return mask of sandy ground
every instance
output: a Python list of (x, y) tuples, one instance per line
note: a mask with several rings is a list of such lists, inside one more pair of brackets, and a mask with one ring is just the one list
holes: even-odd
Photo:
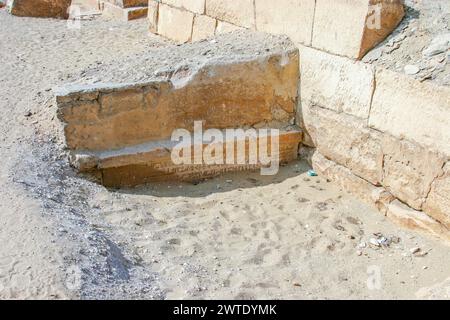
[[(0, 9), (1, 36), (0, 41), (0, 108), (2, 112), (0, 131), (0, 153), (3, 164), (0, 168), (0, 298), (79, 298), (83, 299), (128, 298), (168, 299), (177, 298), (213, 298), (342, 299), (450, 298), (450, 248), (434, 240), (401, 229), (387, 221), (384, 217), (319, 177), (308, 177), (305, 162), (297, 162), (283, 168), (278, 176), (262, 178), (258, 173), (232, 174), (197, 184), (157, 184), (131, 189), (109, 190), (76, 175), (68, 165), (51, 89), (60, 84), (76, 81), (83, 76), (83, 71), (104, 63), (133, 64), (125, 57), (141, 52), (156, 51), (169, 44), (159, 38), (147, 34), (144, 20), (126, 24), (98, 20), (82, 22), (81, 29), (68, 29), (65, 21), (11, 17)], [(395, 241), (386, 247), (372, 247), (369, 240), (382, 236)], [(422, 255), (413, 255), (411, 249), (420, 247)]]
[[(438, 85), (450, 86), (450, 1), (446, 0), (404, 0), (407, 7), (406, 16), (397, 29), (383, 42), (364, 57), (363, 61), (370, 62), (375, 64), (401, 73), (405, 73), (421, 81), (433, 82)], [(430, 47), (438, 47), (442, 49), (430, 55), (424, 55)], [(447, 44), (443, 43), (443, 39), (447, 39)], [(436, 42), (441, 44), (435, 46)]]

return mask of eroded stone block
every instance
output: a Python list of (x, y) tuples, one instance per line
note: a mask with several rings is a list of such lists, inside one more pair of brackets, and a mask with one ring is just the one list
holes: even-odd
[(71, 0), (10, 0), (8, 3), (8, 7), (11, 14), (18, 16), (32, 17), (53, 18), (58, 18), (67, 19), (69, 16), (68, 9), (71, 4)]
[(194, 16), (192, 12), (181, 9), (171, 7), (167, 5), (160, 3), (159, 6), (158, 31), (158, 34), (178, 42), (183, 43), (190, 41), (192, 36), (192, 32)]
[(235, 25), (247, 28), (254, 29), (255, 27), (255, 19), (254, 0), (208, 0), (206, 7), (206, 14), (211, 17), (215, 18), (219, 20), (231, 23)]
[(377, 130), (388, 133), (400, 139), (405, 138), (444, 154), (450, 156), (450, 88), (433, 85), (434, 84), (424, 83), (401, 74), (387, 70), (379, 69), (376, 73), (376, 87), (369, 119), (369, 125)]
[(291, 40), (297, 43), (302, 43), (307, 45), (311, 45), (312, 29), (314, 17), (315, 0), (281, 0), (277, 1), (269, 0), (255, 0), (256, 16), (256, 27), (258, 31), (262, 31), (274, 34), (281, 34), (289, 36)]
[(450, 163), (447, 163), (443, 169), (444, 173), (435, 179), (435, 180), (432, 184), (430, 192), (424, 206), (424, 211), (429, 215), (443, 224), (450, 229)]
[(414, 210), (397, 200), (395, 200), (388, 205), (387, 212), (387, 217), (391, 220), (400, 225), (411, 230), (428, 233), (445, 240), (448, 241), (450, 240), (450, 230), (445, 227), (445, 226), (424, 213), (423, 212)]
[(365, 122), (357, 118), (315, 106), (304, 101), (302, 110), (305, 129), (311, 138), (318, 151), (326, 157), (345, 167), (349, 168), (353, 173), (375, 185), (379, 185), (381, 181), (382, 156), (380, 140), (380, 135), (378, 132), (368, 129)]
[(336, 54), (345, 56), (356, 59), (360, 59), (372, 48), (380, 42), (395, 29), (404, 16), (404, 8), (401, 0), (317, 0), (314, 20), (312, 45), (319, 49)]
[(373, 68), (369, 65), (333, 55), (313, 49), (301, 46), (300, 50), (301, 56), (301, 97), (302, 101), (307, 101), (319, 106), (339, 112), (343, 112), (364, 119), (368, 118), (375, 83)]
[(399, 199), (415, 209), (421, 210), (427, 196), (430, 191), (431, 185), (435, 178), (441, 174), (445, 159), (444, 157), (407, 141), (402, 141), (385, 135), (382, 140), (383, 160), (383, 185), (394, 195)]
[(193, 28), (192, 41), (197, 41), (208, 38), (212, 36), (214, 36), (216, 28), (217, 22), (216, 20), (207, 16), (203, 15), (197, 15), (194, 19), (194, 24)]
[[(299, 60), (298, 51), (294, 50), (265, 56), (258, 56), (252, 59), (229, 59), (226, 64), (223, 59), (214, 59), (203, 61), (200, 67), (195, 63), (171, 74), (170, 79), (127, 85), (106, 86), (96, 85), (95, 89), (89, 88), (86, 92), (89, 98), (98, 97), (92, 105), (92, 111), (83, 107), (83, 112), (77, 112), (78, 101), (82, 101), (83, 90), (75, 86), (75, 92), (67, 90), (57, 97), (59, 108), (69, 108), (72, 113), (60, 112), (60, 119), (64, 121), (67, 144), (73, 150), (100, 150), (111, 149), (168, 138), (175, 129), (182, 129), (192, 130), (195, 120), (203, 121), (205, 129), (211, 128), (220, 129), (255, 126), (262, 123), (269, 124), (273, 121), (285, 121), (284, 126), (288, 126), (293, 117), (297, 97)], [(86, 118), (88, 114), (98, 115), (98, 119), (94, 117)], [(98, 91), (94, 96), (93, 90)]]

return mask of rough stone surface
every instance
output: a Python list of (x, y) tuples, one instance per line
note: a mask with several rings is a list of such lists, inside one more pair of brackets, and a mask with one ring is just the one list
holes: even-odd
[(388, 205), (387, 210), (387, 216), (389, 219), (402, 226), (415, 231), (424, 232), (428, 233), (445, 240), (448, 241), (450, 240), (450, 230), (440, 223), (430, 217), (423, 212), (414, 210), (397, 200), (395, 200)]
[(432, 187), (424, 206), (424, 211), (429, 215), (443, 224), (450, 229), (450, 163), (447, 163), (444, 168), (444, 174), (440, 176), (433, 182)]
[(206, 14), (211, 17), (243, 27), (253, 29), (255, 28), (255, 23), (254, 0), (208, 0), (206, 7)]
[[(369, 5), (369, 9), (362, 38), (362, 42), (359, 54), (359, 58), (361, 58), (374, 47), (385, 39), (400, 23), (405, 15), (405, 9), (403, 4), (403, 0), (370, 0)], [(380, 18), (377, 22), (377, 15), (380, 14)]]
[(256, 26), (257, 30), (275, 34), (285, 34), (289, 36), (291, 40), (297, 43), (302, 43), (307, 45), (311, 44), (312, 29), (313, 25), (315, 4), (315, 0), (281, 0), (277, 1), (269, 0), (255, 0), (256, 16)]
[(48, 18), (60, 18), (67, 19), (69, 15), (68, 13), (68, 9), (71, 3), (71, 0), (11, 0), (8, 4), (9, 9), (11, 14), (19, 16), (37, 17)]
[(351, 194), (356, 196), (368, 204), (372, 205), (376, 205), (376, 199), (374, 200), (373, 194), (377, 193), (378, 188), (367, 181), (353, 174), (349, 169), (334, 162), (324, 157), (321, 153), (316, 151), (312, 158), (312, 165), (314, 169), (318, 174), (338, 184), (342, 189)]
[(398, 138), (405, 138), (416, 142), (421, 145), (428, 147), (450, 156), (450, 88), (437, 86), (427, 83), (423, 83), (400, 74), (386, 70), (378, 70), (376, 73), (376, 89), (374, 95), (369, 121), (369, 125), (377, 130), (389, 133)]
[(116, 19), (122, 21), (129, 21), (146, 17), (148, 16), (148, 7), (146, 6), (138, 7), (124, 8), (121, 6), (113, 3), (107, 2), (103, 2), (102, 5), (103, 9), (101, 14), (109, 19)]
[[(265, 127), (270, 126), (272, 121), (284, 121), (284, 126), (288, 126), (293, 120), (298, 87), (299, 58), (297, 50), (293, 49), (277, 53), (268, 53), (258, 56), (248, 56), (234, 41), (236, 53), (230, 56), (213, 56), (206, 59), (202, 54), (200, 64), (193, 62), (162, 73), (161, 77), (154, 80), (127, 85), (105, 85), (87, 86), (84, 90), (76, 85), (74, 90), (59, 94), (57, 98), (60, 111), (59, 117), (66, 123), (65, 132), (68, 146), (72, 149), (102, 150), (127, 146), (168, 138), (175, 129), (183, 128), (191, 130), (195, 120), (202, 120), (204, 129), (213, 128), (220, 129), (251, 126)], [(93, 99), (89, 104), (83, 102)], [(209, 44), (210, 48), (216, 44)], [(94, 93), (98, 92), (98, 99)], [(92, 105), (90, 109), (85, 105)]]
[[(317, 48), (340, 55), (342, 55), (352, 58), (359, 59), (363, 57), (365, 53), (381, 41), (396, 27), (403, 17), (404, 13), (403, 6), (400, 1), (380, 0), (317, 0), (316, 5), (312, 45)], [(380, 5), (381, 11), (380, 29), (374, 28), (373, 25), (377, 12), (372, 5)]]
[(161, 0), (162, 3), (168, 4), (174, 7), (181, 8), (188, 10), (192, 12), (200, 14), (204, 14), (205, 10), (205, 0)]
[(194, 19), (194, 24), (193, 28), (192, 41), (197, 41), (214, 36), (216, 28), (217, 22), (216, 20), (207, 16), (203, 15), (197, 15)]
[(148, 15), (149, 31), (153, 33), (157, 33), (158, 32), (157, 28), (158, 20), (159, 2), (151, 0), (149, 0), (148, 5)]
[(244, 28), (229, 23), (218, 20), (217, 23), (216, 34), (220, 34), (229, 33), (237, 30), (241, 30)]
[(300, 50), (301, 56), (301, 88), (300, 92), (302, 101), (308, 101), (314, 104), (339, 112), (343, 112), (360, 118), (367, 119), (369, 115), (370, 106), (374, 88), (374, 73), (373, 68), (365, 64), (348, 59), (339, 57), (313, 49), (301, 46)]
[[(180, 181), (196, 181), (210, 177), (216, 176), (222, 173), (232, 171), (254, 170), (261, 167), (261, 163), (252, 164), (248, 162), (248, 155), (250, 140), (245, 141), (246, 160), (244, 164), (191, 164), (193, 165), (174, 164), (171, 157), (171, 153), (173, 145), (170, 141), (165, 142), (161, 142), (147, 146), (139, 146), (122, 150), (89, 154), (74, 154), (72, 157), (72, 165), (83, 172), (101, 172), (102, 182), (105, 186), (112, 187), (134, 186), (150, 182), (165, 181), (171, 180)], [(297, 158), (298, 146), (301, 141), (301, 132), (297, 131), (292, 131), (288, 132), (280, 132), (279, 139), (279, 151), (278, 155), (281, 163), (286, 163)], [(226, 154), (227, 140), (220, 146)], [(239, 141), (235, 140), (232, 145), (237, 148)], [(259, 139), (253, 139), (257, 144)], [(203, 145), (203, 150), (208, 146)], [(268, 143), (270, 146), (270, 138)]]
[(442, 168), (445, 162), (445, 158), (426, 149), (409, 142), (392, 138), (388, 136), (384, 136), (382, 141), (383, 159), (383, 185), (394, 195), (399, 199), (415, 209), (421, 210), (427, 196), (430, 191), (431, 184), (436, 177), (442, 174)]
[(159, 34), (170, 39), (178, 42), (183, 43), (190, 41), (192, 36), (192, 30), (193, 26), (194, 14), (188, 11), (168, 6), (169, 5), (160, 4), (159, 7), (158, 30)]
[(375, 185), (379, 185), (381, 177), (382, 157), (380, 141), (380, 134), (365, 127), (365, 123), (354, 117), (343, 114), (338, 114), (333, 111), (321, 108), (307, 103), (303, 103), (303, 118), (306, 131), (321, 154), (330, 159), (350, 169), (353, 173)]

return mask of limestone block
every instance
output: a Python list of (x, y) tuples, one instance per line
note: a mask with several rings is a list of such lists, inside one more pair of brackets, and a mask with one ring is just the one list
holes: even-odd
[(374, 71), (372, 67), (366, 64), (305, 47), (300, 48), (301, 60), (301, 97), (302, 101), (308, 101), (316, 105), (333, 110), (337, 112), (343, 112), (363, 119), (367, 119), (369, 115), (370, 106), (374, 88)]
[(381, 180), (382, 156), (380, 141), (380, 134), (366, 127), (364, 122), (354, 117), (343, 114), (339, 114), (333, 111), (317, 107), (311, 104), (304, 103), (302, 112), (304, 121), (305, 129), (311, 138), (318, 151), (326, 157), (345, 167), (349, 168), (353, 173), (375, 185), (379, 185)]
[(312, 29), (313, 25), (315, 4), (315, 0), (281, 0), (277, 1), (269, 0), (255, 0), (256, 16), (256, 26), (257, 30), (275, 34), (284, 34), (290, 37), (293, 42), (309, 45), (311, 44)]
[(174, 7), (181, 8), (185, 9), (198, 14), (204, 14), (205, 12), (205, 0), (161, 0), (161, 2), (169, 5)]
[(159, 7), (158, 30), (159, 34), (170, 39), (178, 42), (183, 43), (190, 41), (192, 36), (192, 30), (193, 26), (194, 14), (188, 11), (181, 9), (174, 8), (164, 4), (160, 3)]
[(71, 4), (71, 0), (11, 0), (7, 3), (11, 14), (18, 16), (38, 17), (47, 18), (60, 18), (67, 19), (69, 15), (68, 10)]
[(353, 174), (349, 169), (334, 162), (326, 158), (319, 152), (316, 151), (312, 158), (312, 166), (319, 175), (332, 181), (341, 187), (345, 191), (357, 197), (366, 203), (373, 206), (377, 206), (381, 197), (374, 197), (374, 194), (379, 196), (378, 188), (367, 181)]
[(423, 212), (414, 210), (397, 200), (395, 200), (388, 205), (387, 212), (387, 217), (394, 222), (404, 227), (415, 231), (428, 233), (445, 240), (448, 241), (450, 240), (450, 230), (440, 223), (427, 215)]
[(384, 136), (382, 141), (383, 159), (383, 178), (382, 183), (393, 195), (416, 210), (421, 210), (424, 202), (430, 190), (431, 184), (436, 177), (442, 174), (442, 168), (444, 164), (445, 158), (440, 155), (407, 141), (402, 141), (388, 136)]
[(193, 28), (192, 41), (197, 41), (208, 38), (212, 36), (214, 36), (216, 28), (217, 21), (214, 19), (204, 15), (197, 15), (194, 19), (194, 24)]
[(109, 19), (113, 19), (123, 21), (128, 21), (148, 17), (148, 6), (140, 7), (136, 7), (124, 8), (118, 5), (108, 2), (102, 2), (102, 16), (106, 17)]
[(217, 22), (216, 33), (216, 34), (220, 34), (227, 33), (242, 29), (243, 28), (229, 23), (218, 20)]
[(427, 83), (426, 84), (401, 74), (386, 70), (378, 70), (376, 73), (376, 87), (369, 119), (369, 126), (383, 132), (387, 132), (398, 138), (405, 138), (443, 153), (450, 156), (450, 88), (437, 86)]
[(148, 5), (148, 16), (147, 14), (149, 26), (149, 31), (153, 33), (157, 33), (158, 32), (157, 27), (158, 21), (158, 17), (159, 1), (149, 0)]
[(336, 54), (346, 56), (351, 58), (360, 59), (372, 48), (380, 42), (395, 29), (404, 16), (404, 8), (401, 0), (317, 0), (316, 4), (312, 43), (313, 47)]
[(113, 4), (122, 8), (141, 7), (147, 6), (149, 1), (153, 1), (151, 0), (102, 0), (103, 2), (107, 2)]
[[(201, 120), (205, 129), (211, 128), (220, 129), (251, 126), (261, 123), (269, 123), (277, 117), (275, 110), (282, 109), (293, 118), (297, 95), (299, 62), (298, 51), (293, 48), (291, 52), (273, 53), (248, 59), (230, 59), (226, 64), (222, 58), (203, 62), (201, 67), (195, 64), (190, 67), (174, 73), (169, 80), (158, 80), (128, 85), (116, 85), (111, 88), (107, 85), (96, 84), (95, 88), (75, 86), (74, 91), (66, 90), (57, 95), (60, 119), (65, 122), (65, 134), (68, 147), (75, 150), (101, 150), (118, 148), (168, 138), (175, 129), (182, 129), (192, 130), (194, 121)], [(90, 99), (90, 108), (81, 103)]]
[(222, 21), (228, 22), (238, 26), (253, 29), (255, 28), (255, 19), (254, 0), (207, 0), (206, 7), (206, 13), (207, 15)]
[(447, 163), (444, 168), (444, 174), (440, 176), (433, 182), (432, 187), (424, 206), (424, 211), (433, 218), (437, 220), (443, 224), (450, 229), (450, 163)]
[[(236, 139), (223, 141), (223, 143), (217, 146), (226, 155), (226, 149), (230, 145), (237, 151), (238, 146), (241, 142), (246, 156), (244, 163), (228, 164), (175, 164), (171, 158), (171, 154), (174, 144), (170, 141), (159, 141), (117, 150), (89, 153), (73, 153), (71, 157), (72, 165), (82, 172), (101, 172), (102, 184), (109, 187), (135, 186), (143, 183), (172, 180), (179, 181), (193, 181), (215, 176), (225, 172), (233, 171), (254, 170), (262, 166), (261, 162), (250, 163), (248, 159), (249, 149), (251, 139), (257, 146), (259, 137), (249, 137), (244, 140)], [(294, 160), (297, 156), (298, 146), (301, 141), (301, 132), (294, 130), (280, 132), (278, 137), (279, 147), (277, 154), (281, 164)], [(196, 146), (192, 146), (191, 156), (193, 156)], [(209, 145), (200, 146), (204, 152)]]

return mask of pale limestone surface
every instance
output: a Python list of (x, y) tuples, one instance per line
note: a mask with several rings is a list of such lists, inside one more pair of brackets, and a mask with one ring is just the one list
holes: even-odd
[(296, 43), (302, 43), (307, 45), (311, 44), (315, 5), (315, 0), (281, 0), (277, 1), (269, 0), (255, 0), (256, 20), (256, 30), (276, 34), (284, 34), (288, 36)]
[(365, 122), (361, 121), (360, 119), (343, 114), (338, 114), (333, 111), (314, 106), (314, 104), (303, 103), (302, 107), (305, 129), (311, 138), (318, 150), (326, 157), (348, 168), (355, 174), (369, 181), (375, 185), (379, 184), (381, 180), (380, 175), (383, 161), (382, 156), (380, 140), (380, 134), (366, 127)]
[(405, 138), (414, 141), (423, 146), (445, 154), (450, 156), (450, 88), (446, 87), (438, 86), (428, 83), (422, 83), (405, 75), (400, 74), (387, 70), (378, 70), (376, 74), (376, 89), (374, 95), (369, 121), (369, 125), (374, 129), (388, 133), (400, 139)]
[(207, 0), (206, 13), (207, 15), (222, 21), (228, 22), (241, 27), (250, 28), (255, 29), (255, 23), (254, 0), (242, 0), (238, 1), (232, 0)]
[(188, 11), (168, 6), (169, 5), (159, 4), (158, 29), (158, 34), (168, 38), (177, 42), (183, 43), (191, 40), (194, 14)]
[(373, 91), (375, 86), (374, 71), (372, 67), (362, 63), (346, 58), (339, 57), (317, 50), (302, 46), (301, 45), (300, 50), (301, 57), (300, 61), (301, 67), (301, 98), (303, 102), (308, 102), (338, 112), (343, 112), (364, 119), (368, 119)]

